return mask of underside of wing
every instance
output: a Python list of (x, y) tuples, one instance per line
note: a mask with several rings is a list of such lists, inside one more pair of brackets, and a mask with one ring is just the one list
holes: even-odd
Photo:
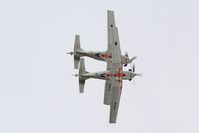
[(111, 99), (112, 101), (111, 96), (112, 93), (111, 88), (111, 84), (110, 80), (106, 80), (105, 85), (104, 98), (104, 104), (106, 105), (110, 105), (111, 103)]
[(122, 87), (122, 79), (121, 81), (117, 80), (113, 80), (112, 82), (111, 80), (111, 85), (114, 87), (111, 87), (112, 91), (112, 95), (111, 99), (112, 97), (110, 108), (110, 112), (109, 123), (116, 123), (118, 111), (120, 100), (121, 93)]
[(121, 63), (121, 51), (119, 38), (118, 31), (117, 27), (114, 27), (113, 30), (113, 38), (114, 44), (112, 50), (112, 63)]
[(115, 26), (114, 12), (109, 10), (107, 12), (107, 21), (108, 19), (107, 26), (107, 32), (108, 38), (107, 36), (108, 40), (108, 51), (111, 52), (112, 51), (113, 39), (113, 29)]
[[(110, 114), (109, 123), (116, 123), (117, 116), (118, 112), (119, 105), (121, 92), (122, 88), (122, 83), (123, 77), (121, 76), (123, 68), (121, 61), (121, 51), (119, 38), (117, 26), (116, 28), (115, 24), (114, 15), (113, 11), (108, 11), (108, 53), (109, 51), (112, 55), (110, 62), (107, 62), (107, 70), (110, 70), (111, 74), (112, 72), (112, 76), (109, 81), (111, 85), (110, 91), (111, 93), (111, 100), (107, 102), (110, 102)], [(109, 84), (106, 81), (107, 85)], [(106, 87), (105, 88), (106, 90)]]

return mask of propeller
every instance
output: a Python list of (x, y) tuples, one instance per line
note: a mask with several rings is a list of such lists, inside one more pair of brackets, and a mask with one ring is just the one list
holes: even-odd
[[(133, 65), (128, 71), (132, 72), (132, 70), (135, 71), (135, 64), (133, 64)], [(131, 79), (133, 78), (129, 79), (129, 81), (133, 80)], [(134, 72), (133, 71), (133, 73), (134, 73)]]
[[(135, 76), (142, 76), (142, 74), (140, 73), (138, 74), (134, 73), (133, 84), (134, 86), (135, 84)], [(132, 80), (132, 79), (131, 78), (131, 80)]]
[(71, 52), (66, 52), (66, 54), (74, 55), (73, 54), (75, 53)]
[[(128, 57), (128, 52), (126, 50), (124, 56)], [(124, 67), (128, 66), (126, 65), (128, 64), (124, 64)]]
[(128, 63), (130, 63), (135, 59), (137, 59), (137, 56), (132, 57), (134, 58), (129, 59), (129, 56), (127, 50), (124, 55), (124, 56), (128, 58), (127, 62), (129, 62), (123, 65), (126, 67)]
[[(125, 55), (123, 56), (129, 57), (128, 53), (129, 52), (125, 51)], [(129, 60), (133, 61), (131, 60), (137, 59), (137, 56), (135, 56), (131, 59)]]
[[(142, 76), (142, 74), (141, 73), (137, 73), (136, 75), (135, 71), (135, 65), (134, 63), (131, 69), (128, 70), (133, 73), (133, 78), (136, 76)], [(135, 85), (135, 81), (133, 79), (133, 81)], [(129, 79), (130, 82), (132, 79)]]
[(130, 60), (133, 61), (135, 59), (137, 59), (137, 56), (135, 56)]
[(125, 51), (125, 56), (128, 57), (128, 53), (129, 52)]
[(143, 76), (143, 74), (139, 73), (137, 74), (133, 74), (136, 76)]
[(135, 71), (135, 64), (133, 64), (129, 70), (130, 71), (134, 73)]

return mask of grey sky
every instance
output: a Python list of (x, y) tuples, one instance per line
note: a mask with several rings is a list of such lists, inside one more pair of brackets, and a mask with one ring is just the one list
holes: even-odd
[[(112, 132), (119, 133), (123, 132), (128, 133), (199, 133), (199, 89), (198, 76), (199, 60), (198, 62), (199, 52), (199, 2), (195, 0), (169, 0), (165, 1), (151, 0), (132, 1), (128, 0), (114, 1), (116, 0), (101, 0), (99, 1), (87, 0), (82, 1), (74, 0), (69, 1), (65, 0), (36, 0), (32, 1), (20, 0), (2, 0), (0, 3), (0, 58), (1, 62), (0, 77), (1, 82), (0, 87), (0, 133), (65, 133), (72, 132), (76, 133), (80, 132), (89, 133), (108, 133)], [(81, 47), (86, 50), (106, 50), (107, 46), (107, 14), (106, 9), (114, 10), (115, 14), (116, 24), (118, 27), (121, 47), (123, 52), (127, 50), (130, 56), (138, 55), (138, 59), (135, 61), (137, 72), (141, 72), (144, 76), (135, 79), (136, 85), (131, 82), (125, 80), (123, 89), (117, 121), (116, 125), (108, 125), (109, 112), (109, 108), (103, 104), (104, 85), (104, 81), (92, 80), (86, 81), (85, 92), (83, 95), (78, 93), (78, 82), (76, 78), (69, 75), (78, 72), (73, 69), (73, 57), (65, 55), (65, 52), (73, 49), (75, 34), (80, 34)], [(104, 62), (100, 62), (87, 58), (85, 60), (87, 71), (98, 71), (105, 70), (106, 66)]]

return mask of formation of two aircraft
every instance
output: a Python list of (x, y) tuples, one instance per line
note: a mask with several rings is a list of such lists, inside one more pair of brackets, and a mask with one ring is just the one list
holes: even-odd
[[(139, 76), (142, 74), (136, 74), (135, 71), (135, 67), (133, 64), (133, 68), (128, 70), (129, 71), (123, 71), (123, 65), (126, 66), (133, 61), (137, 57), (133, 57), (132, 59), (129, 58), (127, 53), (124, 55), (121, 54), (120, 43), (119, 41), (118, 30), (115, 24), (114, 16), (114, 12), (108, 10), (107, 12), (108, 24), (108, 47), (107, 51), (103, 52), (89, 52), (82, 49), (81, 50), (80, 43), (80, 39), (79, 35), (75, 35), (75, 41), (74, 48), (73, 52), (69, 52), (68, 54), (74, 55), (74, 68), (77, 69), (79, 64), (79, 74), (74, 75), (79, 77), (79, 92), (82, 93), (84, 92), (84, 88), (85, 80), (90, 79), (88, 78), (93, 78), (105, 80), (104, 102), (105, 105), (110, 105), (110, 112), (109, 123), (116, 123), (117, 116), (119, 105), (122, 88), (122, 82), (123, 80), (127, 80), (131, 81), (135, 76)], [(108, 62), (107, 63), (107, 69), (108, 70), (99, 72), (91, 73), (87, 72), (85, 69), (84, 59), (79, 57), (84, 57), (82, 56), (86, 56), (99, 60)]]

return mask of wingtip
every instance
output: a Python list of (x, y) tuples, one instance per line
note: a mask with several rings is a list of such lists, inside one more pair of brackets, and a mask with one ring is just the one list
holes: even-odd
[(113, 13), (115, 11), (111, 10), (108, 9), (107, 12), (112, 12)]
[(116, 124), (116, 121), (111, 121), (110, 119), (109, 124)]
[(77, 34), (74, 36), (78, 37), (81, 35)]

